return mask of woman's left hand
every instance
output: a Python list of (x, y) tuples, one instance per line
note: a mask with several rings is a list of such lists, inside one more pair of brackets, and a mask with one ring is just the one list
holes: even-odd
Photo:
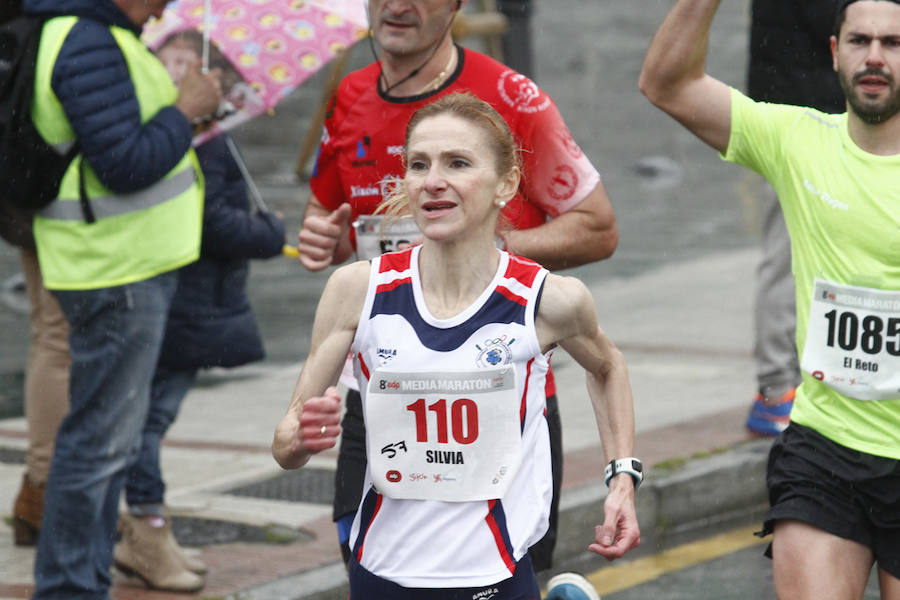
[(603, 525), (595, 527), (595, 542), (589, 546), (589, 550), (604, 557), (610, 561), (623, 556), (629, 551), (640, 544), (640, 532), (634, 504), (634, 485), (631, 476), (627, 474), (623, 474), (610, 480), (611, 487), (604, 504), (604, 513), (605, 517)]

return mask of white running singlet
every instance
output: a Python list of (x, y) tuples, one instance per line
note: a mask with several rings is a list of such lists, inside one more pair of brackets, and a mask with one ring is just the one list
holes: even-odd
[(369, 460), (363, 497), (349, 537), (355, 558), (367, 571), (406, 587), (472, 587), (496, 583), (512, 576), (516, 563), (546, 531), (552, 491), (551, 464), (544, 389), (549, 357), (540, 351), (534, 321), (546, 270), (536, 263), (501, 251), (495, 278), (472, 305), (451, 319), (434, 318), (425, 305), (418, 268), (419, 246), (373, 258), (367, 295), (353, 344), (354, 368), (359, 382), (366, 421)]

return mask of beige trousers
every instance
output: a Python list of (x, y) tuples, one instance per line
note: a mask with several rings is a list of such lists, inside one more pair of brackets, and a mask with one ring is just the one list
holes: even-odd
[(21, 261), (31, 308), (30, 319), (31, 338), (25, 380), (25, 414), (28, 426), (29, 447), (26, 456), (26, 473), (33, 484), (45, 484), (50, 468), (56, 434), (60, 424), (69, 409), (69, 379), (71, 362), (68, 343), (69, 327), (57, 301), (44, 286), (36, 255), (33, 251), (22, 249)]

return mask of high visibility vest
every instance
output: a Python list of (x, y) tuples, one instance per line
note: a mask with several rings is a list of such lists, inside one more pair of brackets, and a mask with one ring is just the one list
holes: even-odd
[[(164, 178), (147, 188), (129, 194), (118, 194), (106, 188), (79, 153), (63, 177), (57, 199), (35, 217), (34, 231), (40, 267), (47, 289), (97, 289), (141, 281), (195, 261), (199, 257), (203, 203), (203, 177), (195, 154), (192, 148)], [(54, 65), (66, 36), (77, 21), (77, 17), (59, 17), (49, 20), (44, 26), (35, 75), (35, 96), (32, 113), (36, 127), (48, 143), (62, 149), (73, 144), (75, 136), (50, 83)], [(110, 30), (122, 51), (129, 69), (139, 105), (142, 123), (146, 123), (162, 108), (175, 103), (178, 93), (165, 68), (132, 32), (110, 25)], [(82, 173), (87, 197), (96, 221), (86, 222), (80, 201), (79, 186)]]

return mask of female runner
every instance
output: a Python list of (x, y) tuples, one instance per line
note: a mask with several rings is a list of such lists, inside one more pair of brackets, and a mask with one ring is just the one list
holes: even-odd
[(540, 265), (498, 249), (494, 243), (500, 210), (515, 193), (520, 176), (515, 142), (504, 120), (486, 103), (468, 94), (452, 94), (416, 111), (406, 128), (405, 175), (385, 200), (386, 213), (410, 215), (423, 233), (423, 244), (337, 269), (329, 279), (316, 312), (310, 351), (286, 414), (276, 427), (272, 453), (282, 468), (300, 468), (314, 454), (335, 446), (340, 434), (340, 396), (334, 386), (350, 349), (362, 394), (367, 433), (368, 470), (362, 500), (351, 530), (350, 599), (364, 600), (484, 598), (538, 600), (540, 591), (526, 550), (545, 533), (552, 491), (549, 444), (544, 409), (544, 380), (553, 348), (561, 346), (583, 367), (606, 459), (626, 469), (609, 477), (603, 524), (596, 527), (590, 550), (612, 561), (638, 545), (640, 535), (634, 507), (634, 490), (641, 477), (639, 461), (632, 459), (634, 430), (632, 395), (624, 358), (598, 327), (593, 298), (580, 280), (547, 273)]

